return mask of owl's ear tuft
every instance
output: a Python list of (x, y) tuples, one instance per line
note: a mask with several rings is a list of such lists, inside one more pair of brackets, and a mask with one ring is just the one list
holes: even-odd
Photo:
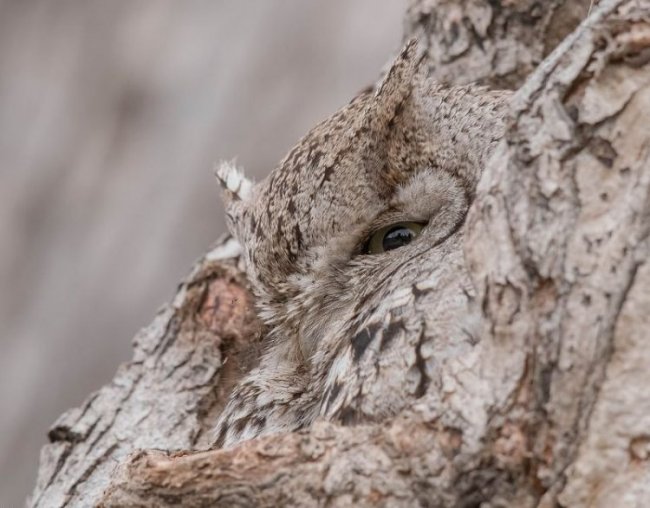
[(413, 101), (424, 77), (422, 61), (425, 54), (416, 39), (410, 39), (390, 66), (377, 90), (367, 106), (362, 119), (364, 131), (368, 133), (366, 149), (366, 155), (371, 162), (366, 167), (378, 169), (374, 171), (370, 171), (368, 175), (375, 185), (378, 192), (383, 195), (391, 195), (397, 185), (409, 177), (413, 169), (402, 164), (388, 164), (389, 159), (388, 148), (394, 144), (388, 141), (395, 133), (394, 125), (399, 125), (402, 130), (412, 118), (411, 100)]
[(252, 190), (253, 182), (246, 178), (243, 173), (236, 165), (234, 161), (222, 161), (217, 166), (215, 170), (215, 175), (223, 190), (223, 197), (226, 208), (229, 207), (232, 201), (245, 201), (250, 197)]
[(424, 54), (420, 47), (417, 39), (410, 39), (402, 49), (391, 65), (375, 93), (375, 97), (366, 113), (366, 119), (371, 130), (379, 134), (389, 125), (394, 117), (398, 115), (404, 103), (410, 96), (419, 73)]
[(225, 208), (228, 228), (235, 237), (239, 237), (239, 224), (242, 213), (246, 205), (252, 194), (253, 182), (245, 177), (242, 171), (235, 165), (234, 161), (222, 161), (217, 166), (215, 170), (215, 175), (219, 183), (223, 190), (222, 194), (222, 198)]

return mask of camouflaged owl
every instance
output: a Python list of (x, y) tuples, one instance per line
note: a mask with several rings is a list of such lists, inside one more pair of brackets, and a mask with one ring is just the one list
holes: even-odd
[(471, 356), (476, 348), (480, 313), (473, 300), (474, 290), (466, 270), (462, 242), (466, 214), (474, 196), (476, 184), (495, 145), (502, 138), (509, 94), (473, 86), (447, 87), (430, 80), (420, 68), (417, 43), (411, 42), (402, 50), (376, 89), (360, 95), (310, 131), (263, 181), (253, 186), (232, 164), (223, 164), (216, 172), (224, 188), (228, 227), (241, 246), (258, 313), (266, 328), (264, 351), (257, 365), (234, 390), (214, 430), (214, 446), (226, 446), (261, 435), (299, 429), (319, 418), (350, 424), (381, 421), (416, 403), (421, 397), (442, 398), (451, 381), (445, 378), (446, 364)]

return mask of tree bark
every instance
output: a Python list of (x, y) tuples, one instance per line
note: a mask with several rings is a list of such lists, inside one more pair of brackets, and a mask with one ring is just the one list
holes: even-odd
[(650, 503), (650, 347), (650, 265), (650, 75), (650, 0), (611, 0), (598, 6), (576, 30), (569, 33), (588, 11), (590, 2), (538, 2), (413, 0), (406, 14), (406, 37), (421, 36), (433, 77), (450, 82), (480, 81), (490, 86), (518, 88), (507, 134), (484, 173), (467, 223), (466, 256), (484, 316), (480, 358), (465, 381), (476, 384), (474, 403), (484, 417), (465, 422), (461, 428), (447, 426), (428, 411), (426, 400), (387, 423), (346, 427), (323, 421), (304, 431), (255, 439), (230, 449), (199, 451), (208, 445), (206, 435), (233, 386), (254, 358), (261, 335), (233, 240), (223, 240), (198, 263), (173, 300), (134, 341), (134, 359), (119, 370), (113, 382), (89, 398), (82, 407), (65, 413), (49, 432), (51, 443), (44, 447), (32, 506), (245, 506), (376, 505), (641, 506)]
[(441, 82), (453, 84), (480, 83), (498, 89), (517, 89), (541, 61), (587, 16), (591, 3), (583, 0), (574, 1), (552, 0), (541, 2), (537, 0), (510, 1), (472, 0), (410, 0), (405, 18), (405, 39), (417, 37), (424, 47), (430, 74)]
[(199, 449), (208, 445), (202, 432), (211, 428), (232, 387), (243, 371), (247, 370), (246, 362), (252, 357), (260, 337), (260, 329), (238, 257), (239, 246), (234, 240), (224, 238), (196, 264), (187, 280), (181, 283), (173, 301), (161, 309), (152, 323), (134, 337), (134, 356), (131, 362), (121, 366), (112, 382), (88, 398), (82, 407), (73, 409), (63, 414), (48, 432), (50, 443), (42, 449), (37, 484), (30, 501), (32, 506), (95, 506), (109, 483), (116, 465), (125, 460), (128, 454), (138, 449)]

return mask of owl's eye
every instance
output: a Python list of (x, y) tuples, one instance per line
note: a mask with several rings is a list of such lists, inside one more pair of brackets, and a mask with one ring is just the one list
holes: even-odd
[(389, 251), (409, 244), (413, 239), (417, 237), (423, 228), (425, 224), (414, 222), (400, 222), (380, 229), (373, 233), (370, 237), (366, 245), (365, 252), (368, 254), (377, 254)]

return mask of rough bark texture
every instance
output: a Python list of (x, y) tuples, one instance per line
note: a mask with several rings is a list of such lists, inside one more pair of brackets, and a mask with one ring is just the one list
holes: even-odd
[(439, 81), (460, 84), (478, 82), (497, 88), (516, 89), (544, 58), (586, 17), (590, 7), (590, 1), (538, 0), (509, 1), (505, 0), (412, 0), (409, 4), (405, 20), (405, 38), (417, 36), (425, 47), (430, 71)]
[[(393, 505), (640, 506), (650, 503), (650, 404), (649, 385), (650, 271), (650, 143), (650, 1), (614, 0), (604, 3), (529, 76), (516, 94), (509, 132), (483, 175), (469, 218), (466, 255), (485, 317), (479, 359), (457, 378), (476, 385), (475, 398), (465, 402), (482, 410), (461, 428), (447, 426), (429, 413), (425, 399), (410, 411), (382, 424), (345, 427), (323, 421), (306, 431), (257, 439), (226, 450), (172, 453), (166, 450), (196, 450), (204, 446), (203, 435), (218, 413), (230, 387), (246, 368), (246, 355), (254, 355), (259, 333), (236, 257), (236, 245), (226, 240), (198, 264), (173, 301), (135, 340), (135, 359), (119, 371), (113, 383), (61, 418), (50, 432), (52, 443), (44, 447), (33, 506), (168, 506)], [(421, 2), (413, 2), (407, 14), (407, 34), (426, 32), (433, 75), (453, 82), (480, 80), (495, 86), (516, 86), (587, 11), (589, 2), (552, 2), (542, 8), (536, 2)]]
[(259, 327), (241, 268), (237, 267), (239, 244), (226, 238), (197, 263), (188, 279), (181, 284), (172, 303), (163, 307), (152, 323), (134, 338), (134, 356), (132, 361), (122, 366), (111, 383), (89, 397), (82, 407), (71, 410), (60, 417), (48, 434), (51, 443), (43, 448), (37, 483), (31, 502), (34, 506), (94, 505), (109, 482), (114, 468), (130, 453), (139, 448), (192, 449), (204, 447), (203, 431), (210, 428), (223, 405), (234, 382), (247, 367), (245, 350), (254, 353), (255, 345), (260, 338)]

